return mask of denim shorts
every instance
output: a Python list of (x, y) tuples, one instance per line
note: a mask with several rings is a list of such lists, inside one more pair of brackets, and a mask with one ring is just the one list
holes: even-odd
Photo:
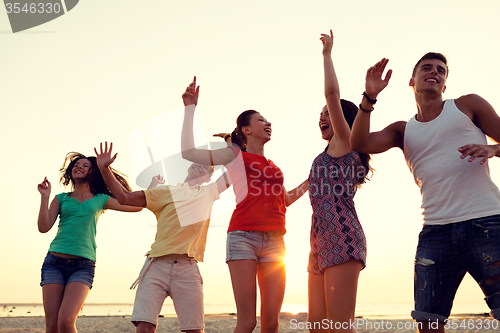
[(226, 248), (226, 262), (233, 260), (254, 260), (258, 262), (283, 262), (285, 254), (284, 233), (281, 231), (270, 231), (266, 232), (256, 231), (243, 231), (237, 230), (228, 232)]
[(51, 284), (51, 283), (65, 285), (72, 282), (78, 282), (83, 283), (91, 289), (93, 283), (95, 271), (95, 262), (89, 259), (83, 258), (64, 258), (54, 255), (49, 252), (46, 257), (42, 266), (41, 273), (41, 281), (40, 285)]
[(419, 236), (414, 269), (415, 269), (414, 289), (415, 309), (412, 313), (412, 317), (418, 321), (438, 321), (445, 323), (450, 314), (456, 292), (464, 276), (468, 272), (480, 286), (484, 293), (486, 302), (491, 310), (490, 315), (496, 319), (500, 319), (500, 215), (496, 215), (443, 225), (425, 225)]

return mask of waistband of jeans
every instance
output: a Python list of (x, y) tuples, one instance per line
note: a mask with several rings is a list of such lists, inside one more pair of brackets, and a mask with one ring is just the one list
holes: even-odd
[(167, 254), (167, 255), (156, 257), (156, 260), (183, 260), (187, 261), (195, 259), (192, 257), (190, 257), (186, 254)]
[(278, 230), (274, 231), (250, 231), (257, 234), (259, 234), (270, 237), (277, 237), (284, 236), (284, 231), (282, 230)]
[(74, 262), (85, 261), (89, 260), (92, 261), (92, 260), (82, 257), (78, 256), (72, 257), (63, 257), (53, 253), (50, 251), (49, 250), (47, 255), (52, 257), (53, 259), (58, 261), (59, 262)]

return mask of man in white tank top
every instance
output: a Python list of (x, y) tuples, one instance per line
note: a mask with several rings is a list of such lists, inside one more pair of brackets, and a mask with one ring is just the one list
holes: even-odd
[(351, 134), (351, 146), (355, 151), (372, 154), (384, 152), (393, 147), (401, 148), (417, 185), (421, 188), (424, 226), (419, 238), (415, 262), (415, 279), (414, 286), (415, 308), (411, 315), (418, 323), (419, 332), (443, 332), (452, 307), (454, 297), (460, 283), (467, 272), (476, 280), (484, 292), (492, 317), (500, 320), (500, 192), (489, 176), (488, 159), (492, 157), (500, 157), (500, 144), (487, 145), (485, 134), (496, 142), (500, 142), (500, 118), (488, 102), (476, 94), (466, 95), (454, 100), (442, 100), (448, 73), (447, 59), (440, 53), (427, 53), (415, 65), (409, 84), (413, 89), (417, 107), (417, 114), (407, 122), (399, 121), (389, 125), (381, 131), (370, 133), (370, 115), (378, 95), (387, 85), (392, 74), (391, 70), (382, 78), (388, 60), (384, 58), (367, 71), (365, 90)]

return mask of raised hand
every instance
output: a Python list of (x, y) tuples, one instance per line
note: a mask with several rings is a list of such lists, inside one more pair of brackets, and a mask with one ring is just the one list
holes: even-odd
[(330, 31), (330, 35), (326, 34), (321, 34), (320, 40), (322, 41), (323, 47), (323, 54), (330, 54), (333, 47), (333, 33), (331, 29)]
[(197, 105), (199, 94), (200, 87), (196, 85), (196, 76), (194, 76), (193, 81), (186, 89), (182, 96), (183, 102), (185, 106), (193, 105)]
[(161, 175), (157, 175), (152, 177), (152, 180), (149, 186), (148, 185), (148, 189), (151, 189), (155, 187), (160, 184), (164, 184), (165, 182), (165, 181)]
[(98, 153), (96, 148), (94, 148), (94, 152), (96, 153), (97, 165), (98, 163), (99, 168), (106, 168), (112, 163), (113, 163), (117, 156), (117, 152), (112, 158), (112, 151), (113, 143), (111, 142), (108, 150), (108, 144), (106, 140), (105, 144), (104, 149), (103, 151), (103, 144), (101, 141), (100, 146), (100, 153)]
[(51, 191), (51, 185), (47, 178), (48, 177), (45, 177), (42, 183), (38, 184), (38, 190), (42, 196), (49, 196)]
[(372, 98), (372, 99), (376, 99), (379, 93), (388, 85), (390, 78), (392, 74), (392, 70), (388, 70), (384, 79), (382, 79), (382, 75), (384, 71), (389, 60), (384, 58), (378, 62), (373, 66), (369, 68), (366, 75), (365, 90), (368, 96)]

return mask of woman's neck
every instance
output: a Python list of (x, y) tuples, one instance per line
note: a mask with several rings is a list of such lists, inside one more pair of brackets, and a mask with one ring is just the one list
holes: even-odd
[(259, 142), (248, 142), (246, 146), (246, 151), (249, 153), (251, 153), (259, 155), (264, 156), (264, 144)]
[(73, 193), (76, 195), (86, 195), (91, 194), (89, 182), (75, 182), (74, 185)]

